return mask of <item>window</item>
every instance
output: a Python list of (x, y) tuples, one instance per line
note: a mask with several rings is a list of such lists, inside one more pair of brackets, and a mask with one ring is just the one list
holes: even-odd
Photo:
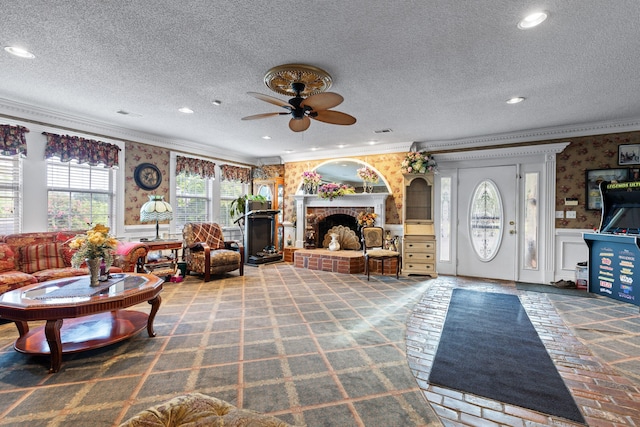
[(439, 260), (443, 262), (447, 262), (451, 261), (451, 201), (452, 181), (452, 177), (444, 177), (440, 178), (441, 186), (440, 223), (440, 240), (438, 244), (440, 252), (440, 256)]
[(8, 234), (21, 232), (22, 219), (21, 176), (22, 161), (20, 155), (12, 156), (0, 156), (0, 234)]
[(239, 181), (234, 181), (224, 180), (220, 182), (220, 203), (219, 224), (223, 227), (228, 227), (235, 226), (234, 222), (237, 218), (231, 216), (230, 212), (231, 204), (234, 200), (246, 193), (248, 189), (246, 184), (244, 184)]
[(86, 229), (89, 224), (96, 224), (100, 223), (113, 228), (115, 183), (115, 174), (112, 169), (102, 166), (92, 166), (85, 164), (79, 164), (75, 159), (68, 162), (61, 162), (56, 156), (47, 160), (48, 216), (48, 231)]
[(538, 186), (539, 177), (537, 172), (525, 173), (525, 198), (524, 217), (525, 221), (524, 228), (525, 252), (524, 269), (536, 270), (538, 265)]
[(173, 206), (174, 210), (174, 219), (176, 229), (181, 230), (186, 222), (208, 222), (211, 216), (210, 213), (212, 202), (211, 190), (213, 179), (205, 178), (198, 175), (183, 173), (176, 175), (176, 206)]
[(497, 187), (494, 182), (487, 180), (483, 180), (476, 188), (472, 199), (472, 203), (470, 213), (470, 226), (472, 247), (482, 262), (487, 262), (493, 259), (496, 255), (501, 242), (503, 230), (503, 214), (502, 201)]

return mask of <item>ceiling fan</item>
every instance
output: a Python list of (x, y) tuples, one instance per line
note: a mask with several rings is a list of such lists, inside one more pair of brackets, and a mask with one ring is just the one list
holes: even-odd
[(323, 92), (331, 86), (331, 77), (327, 72), (316, 67), (302, 64), (287, 64), (270, 69), (265, 76), (265, 85), (279, 94), (295, 95), (287, 102), (271, 96), (253, 92), (246, 92), (251, 96), (274, 105), (284, 108), (287, 112), (276, 112), (259, 114), (243, 117), (242, 120), (253, 120), (282, 115), (290, 115), (289, 128), (295, 132), (302, 132), (309, 128), (312, 119), (330, 124), (345, 125), (353, 125), (357, 119), (348, 114), (330, 109), (342, 103), (344, 99), (341, 95), (331, 92)]

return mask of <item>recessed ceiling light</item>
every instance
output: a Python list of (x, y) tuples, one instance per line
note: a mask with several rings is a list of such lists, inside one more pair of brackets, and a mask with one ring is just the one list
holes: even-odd
[(222, 104), (222, 101), (218, 100), (212, 100), (211, 104), (212, 103), (214, 105), (218, 106)]
[(294, 152), (294, 150), (290, 149), (286, 150), (285, 149), (285, 153), (289, 154)]
[(376, 141), (372, 141), (374, 140), (370, 141), (367, 143), (370, 145), (375, 145), (376, 143)]
[(194, 112), (193, 110), (187, 107), (182, 107), (181, 109), (180, 107), (178, 111), (186, 114), (193, 114)]
[(320, 148), (318, 147), (313, 147), (312, 146), (311, 151), (316, 151)]
[(344, 148), (347, 146), (344, 144), (340, 144), (336, 147), (340, 148)]
[(516, 104), (521, 102), (525, 100), (525, 98), (523, 97), (514, 97), (509, 99), (505, 102), (508, 104)]
[(31, 59), (35, 58), (35, 55), (28, 51), (24, 49), (18, 47), (12, 46), (8, 46), (4, 48), (5, 51), (15, 56), (21, 57), (22, 58)]
[(271, 138), (270, 136), (266, 135), (261, 138), (265, 140), (270, 140)]
[(546, 20), (548, 16), (548, 12), (542, 11), (540, 12), (536, 12), (529, 15), (522, 19), (517, 25), (519, 29), (529, 29), (539, 25)]

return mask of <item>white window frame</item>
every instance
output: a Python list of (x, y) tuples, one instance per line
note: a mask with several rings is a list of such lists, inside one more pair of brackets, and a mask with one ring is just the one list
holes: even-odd
[(0, 234), (10, 234), (22, 232), (23, 214), (23, 188), (22, 183), (23, 171), (22, 167), (23, 163), (22, 155), (18, 154), (9, 156), (5, 155), (0, 155), (0, 185), (0, 199), (7, 199), (6, 207), (12, 206), (9, 212), (0, 212)]
[[(117, 186), (116, 173), (114, 169), (102, 165), (94, 166), (86, 164), (81, 164), (74, 160), (67, 162), (61, 162), (57, 156), (46, 160), (47, 174), (47, 199), (49, 199), (49, 193), (54, 191), (59, 192), (68, 192), (70, 197), (72, 193), (96, 194), (107, 195), (108, 210), (107, 221), (97, 220), (90, 212), (86, 227), (92, 224), (101, 223), (115, 230), (116, 208), (116, 202), (115, 197)], [(87, 171), (91, 172), (96, 171), (106, 171), (108, 176), (108, 189), (91, 188), (91, 173), (89, 176), (89, 181), (83, 183), (79, 182), (75, 179), (71, 179), (71, 174), (73, 170), (80, 171)], [(55, 165), (58, 168), (62, 166), (68, 168), (69, 174), (69, 184), (65, 186), (58, 186), (52, 185), (49, 181), (50, 168)], [(77, 229), (77, 227), (72, 226), (70, 221), (67, 222), (67, 227), (57, 228), (52, 228), (49, 218), (47, 218), (47, 229), (50, 231), (61, 229)]]

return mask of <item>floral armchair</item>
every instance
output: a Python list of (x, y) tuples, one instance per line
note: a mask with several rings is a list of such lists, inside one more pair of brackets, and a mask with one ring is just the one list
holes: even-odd
[(239, 276), (244, 275), (244, 251), (242, 246), (238, 243), (234, 241), (230, 242), (225, 242), (221, 227), (215, 223), (186, 223), (183, 229), (184, 251), (184, 256), (187, 272), (194, 272), (204, 275), (204, 281), (208, 282), (212, 275), (217, 275), (236, 270), (239, 270)]

